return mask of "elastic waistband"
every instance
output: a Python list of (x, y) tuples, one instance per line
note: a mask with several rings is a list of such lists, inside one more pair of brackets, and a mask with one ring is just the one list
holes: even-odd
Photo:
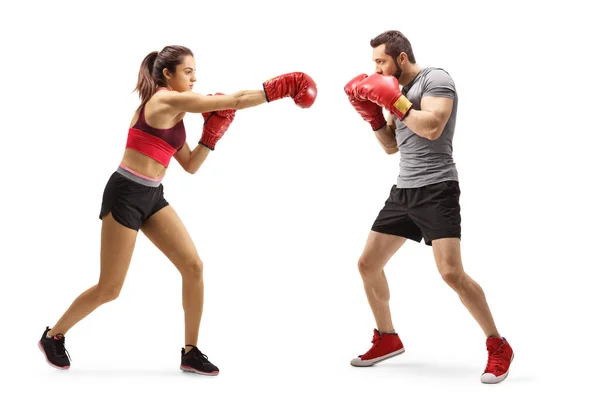
[(117, 169), (116, 172), (120, 174), (126, 178), (142, 185), (150, 187), (156, 187), (160, 186), (162, 179), (155, 179), (147, 177), (132, 170), (121, 164)]

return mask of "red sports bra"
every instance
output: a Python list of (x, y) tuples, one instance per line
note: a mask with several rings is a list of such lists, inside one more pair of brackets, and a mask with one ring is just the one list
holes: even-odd
[(148, 125), (145, 119), (144, 113), (145, 105), (141, 110), (137, 121), (132, 128), (129, 129), (126, 148), (130, 148), (148, 156), (167, 167), (173, 155), (182, 148), (186, 140), (186, 132), (183, 120), (179, 121), (173, 128), (161, 129), (154, 128)]

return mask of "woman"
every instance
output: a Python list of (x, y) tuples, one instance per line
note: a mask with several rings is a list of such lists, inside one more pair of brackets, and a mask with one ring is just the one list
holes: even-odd
[[(188, 173), (195, 173), (233, 121), (236, 111), (290, 96), (299, 107), (308, 108), (314, 103), (317, 93), (316, 84), (308, 75), (298, 72), (281, 75), (263, 83), (263, 90), (243, 90), (230, 95), (205, 96), (192, 92), (196, 68), (193, 53), (184, 46), (168, 46), (158, 52), (147, 54), (141, 65), (136, 89), (140, 95), (141, 103), (131, 122), (125, 151), (120, 165), (107, 182), (103, 196), (100, 217), (102, 222), (101, 239), (101, 269), (98, 283), (81, 294), (52, 328), (47, 327), (38, 344), (50, 365), (59, 369), (69, 369), (70, 359), (65, 348), (65, 333), (101, 305), (117, 298), (124, 283), (139, 229), (169, 258), (181, 274), (185, 323), (185, 346), (181, 352), (181, 370), (208, 375), (218, 375), (219, 369), (196, 347), (203, 307), (203, 264), (186, 229), (176, 213), (163, 196), (162, 181), (172, 156)], [(192, 151), (187, 143), (183, 119), (187, 112), (202, 113), (205, 121), (202, 136), (197, 146)]]

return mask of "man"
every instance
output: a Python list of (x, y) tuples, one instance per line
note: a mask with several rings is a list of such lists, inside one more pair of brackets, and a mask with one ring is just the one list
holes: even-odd
[[(350, 362), (354, 366), (370, 366), (404, 352), (403, 344), (393, 327), (389, 304), (390, 293), (384, 270), (385, 265), (408, 239), (419, 242), (424, 238), (425, 244), (432, 247), (435, 261), (442, 278), (458, 295), (461, 301), (479, 324), (487, 338), (488, 362), (480, 381), (484, 383), (499, 383), (507, 377), (513, 354), (511, 346), (498, 332), (482, 289), (463, 269), (460, 252), (461, 220), (459, 199), (460, 193), (457, 169), (453, 160), (452, 145), (457, 112), (458, 98), (454, 82), (447, 72), (439, 68), (421, 68), (416, 62), (410, 42), (400, 31), (387, 31), (370, 40), (377, 72), (370, 76), (363, 74), (352, 79), (344, 88), (354, 108), (372, 128), (376, 137), (387, 154), (393, 154), (400, 151), (400, 173), (384, 206), (375, 220), (358, 264), (367, 297), (377, 325), (370, 350)], [(384, 119), (382, 107), (391, 113), (388, 119)]]

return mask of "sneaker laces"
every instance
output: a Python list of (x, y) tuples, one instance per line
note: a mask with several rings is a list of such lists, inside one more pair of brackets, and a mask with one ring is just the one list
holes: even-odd
[(500, 367), (502, 367), (504, 363), (504, 359), (502, 356), (504, 352), (504, 345), (496, 348), (491, 346), (487, 346), (488, 355), (488, 359), (486, 367), (485, 372), (500, 372), (504, 369)]
[(196, 346), (192, 346), (194, 347), (188, 352), (191, 353), (191, 357), (199, 360), (202, 361), (202, 359), (209, 361), (207, 355), (206, 355), (199, 350)]
[(70, 361), (71, 359), (70, 355), (68, 352), (65, 347), (65, 337), (61, 334), (60, 334), (51, 338), (53, 344), (52, 349), (54, 355), (58, 357), (67, 357)]
[(377, 348), (381, 342), (383, 338), (383, 335), (378, 335), (380, 336), (373, 336), (373, 338), (371, 342), (373, 344), (371, 348), (363, 355), (360, 357), (367, 356)]

